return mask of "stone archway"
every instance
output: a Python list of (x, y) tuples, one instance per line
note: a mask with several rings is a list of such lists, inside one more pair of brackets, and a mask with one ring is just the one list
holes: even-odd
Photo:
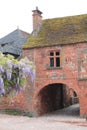
[[(69, 106), (73, 103), (71, 103), (72, 94), (70, 92), (70, 88), (64, 84), (62, 83), (52, 83), (54, 84), (49, 84), (41, 89), (40, 90), (37, 95), (36, 100), (36, 105), (37, 113), (40, 115), (51, 112), (52, 111), (53, 111)], [(75, 94), (77, 93), (73, 90), (72, 93)]]
[(72, 105), (78, 103), (79, 103), (79, 99), (77, 94), (71, 87), (69, 90), (70, 96), (70, 100), (71, 98), (70, 103)]

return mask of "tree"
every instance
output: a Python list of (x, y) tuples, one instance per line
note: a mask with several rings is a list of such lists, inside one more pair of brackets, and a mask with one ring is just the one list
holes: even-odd
[(0, 52), (0, 96), (5, 96), (11, 93), (13, 93), (17, 94), (21, 91), (25, 89), (26, 85), (26, 81), (27, 77), (29, 77), (32, 83), (34, 81), (35, 73), (35, 67), (33, 63), (34, 62), (28, 61), (30, 60), (26, 57), (22, 59), (18, 60), (13, 57), (13, 56), (8, 54), (8, 55), (5, 56), (5, 55)]

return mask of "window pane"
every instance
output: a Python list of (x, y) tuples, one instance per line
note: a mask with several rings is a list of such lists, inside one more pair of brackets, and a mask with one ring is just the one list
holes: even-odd
[(60, 57), (57, 57), (56, 60), (56, 67), (60, 67)]
[(50, 52), (50, 56), (54, 56), (54, 52)]
[(50, 67), (54, 67), (54, 58), (50, 58)]
[(56, 52), (56, 56), (60, 55), (60, 52)]

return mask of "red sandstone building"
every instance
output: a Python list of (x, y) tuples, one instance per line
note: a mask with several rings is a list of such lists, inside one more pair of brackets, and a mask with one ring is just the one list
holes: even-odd
[(42, 15), (41, 17), (42, 12), (37, 9), (33, 11), (33, 31), (31, 36), (28, 42), (24, 45), (23, 50), (23, 56), (26, 56), (35, 63), (36, 67), (36, 76), (35, 81), (33, 87), (29, 88), (28, 87), (29, 91), (27, 91), (27, 108), (39, 114), (43, 114), (47, 112), (62, 108), (71, 104), (73, 104), (72, 103), (71, 99), (78, 97), (79, 102), (80, 106), (80, 115), (85, 116), (87, 115), (87, 15), (70, 16), (68, 17), (58, 18), (48, 19), (42, 20)]
[(48, 19), (42, 20), (42, 15), (41, 17), (42, 12), (37, 9), (33, 11), (33, 31), (27, 42), (23, 47), (23, 56), (26, 56), (35, 63), (36, 67), (36, 75), (35, 80), (33, 84), (31, 82), (31, 84), (27, 82), (27, 86), (24, 92), (19, 94), (18, 96), (11, 100), (11, 98), (9, 101), (9, 97), (5, 98), (0, 98), (0, 109), (3, 108), (10, 108), (21, 109), (26, 111), (30, 111), (40, 115), (45, 113), (66, 107), (74, 103), (78, 98), (78, 101), (80, 105), (80, 115), (83, 116), (87, 116), (87, 15), (70, 16), (68, 17), (58, 18)]

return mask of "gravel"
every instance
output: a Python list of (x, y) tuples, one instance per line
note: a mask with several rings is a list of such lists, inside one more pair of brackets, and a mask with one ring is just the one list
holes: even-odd
[(13, 116), (2, 114), (0, 114), (0, 130), (87, 130), (87, 123), (85, 119), (79, 117), (79, 105), (74, 105), (70, 107), (65, 109), (53, 112), (54, 113), (47, 114), (43, 116), (39, 117), (35, 117), (31, 118), (22, 116)]

